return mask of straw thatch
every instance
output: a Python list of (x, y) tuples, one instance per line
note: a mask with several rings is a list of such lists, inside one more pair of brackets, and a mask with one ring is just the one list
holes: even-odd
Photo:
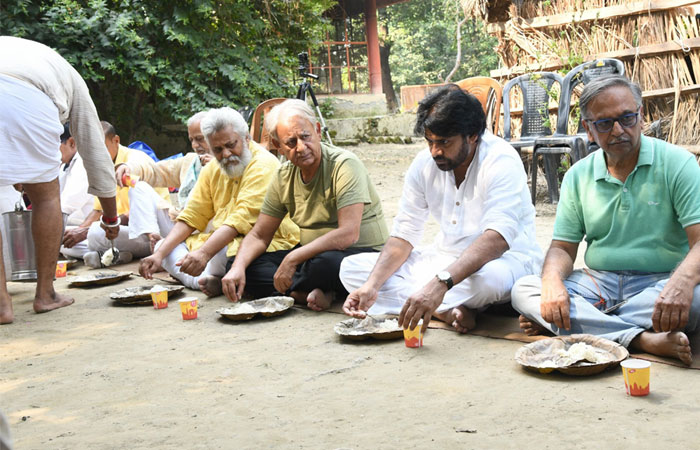
[[(497, 49), (503, 67), (527, 66), (528, 70), (568, 70), (579, 63), (609, 52), (633, 50), (622, 58), (628, 76), (639, 84), (645, 93), (666, 88), (669, 92), (663, 97), (653, 96), (644, 100), (647, 124), (656, 123), (653, 133), (677, 144), (694, 145), (700, 144), (700, 128), (697, 117), (700, 104), (697, 92), (682, 92), (683, 88), (700, 84), (700, 48), (683, 47), (682, 40), (700, 38), (700, 22), (693, 7), (680, 7), (664, 10), (648, 10), (641, 13), (587, 21), (576, 21), (558, 25), (533, 27), (528, 24), (529, 19), (542, 21), (542, 17), (586, 11), (598, 8), (630, 4), (629, 0), (461, 0), (466, 14), (484, 19), (491, 24), (499, 24), (488, 29), (500, 40)], [(676, 42), (675, 51), (652, 55), (639, 54), (639, 47)], [(519, 74), (522, 70), (505, 77), (501, 76), (502, 83)]]

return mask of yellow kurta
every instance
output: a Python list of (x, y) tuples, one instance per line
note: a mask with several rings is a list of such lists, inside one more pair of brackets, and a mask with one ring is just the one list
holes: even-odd
[[(238, 236), (228, 245), (227, 256), (235, 256), (243, 238), (252, 228), (257, 220), (268, 185), (280, 165), (279, 161), (265, 149), (255, 142), (250, 141), (251, 159), (241, 178), (231, 178), (222, 171), (218, 162), (213, 161), (204, 167), (183, 211), (177, 218), (200, 232), (187, 238), (186, 243), (190, 251), (200, 248), (212, 233), (204, 232), (211, 220), (213, 231), (224, 225), (231, 226), (237, 230)], [(274, 251), (290, 249), (299, 242), (299, 229), (287, 216), (283, 220), (266, 251)]]
[[(155, 163), (145, 153), (138, 150), (132, 149), (119, 145), (118, 153), (114, 162), (114, 166), (128, 162), (138, 165), (146, 165), (150, 162), (143, 159), (150, 160), (151, 163)], [(130, 187), (117, 187), (116, 199), (117, 215), (128, 214), (130, 208), (128, 192)], [(167, 188), (156, 188), (155, 190), (164, 200), (168, 204), (170, 204), (169, 196), (169, 192)], [(94, 209), (102, 212), (102, 207), (98, 199), (95, 197)]]

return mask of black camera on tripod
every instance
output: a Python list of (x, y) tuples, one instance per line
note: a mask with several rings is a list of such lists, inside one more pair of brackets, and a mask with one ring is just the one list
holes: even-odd
[(302, 52), (297, 55), (299, 62), (298, 70), (299, 76), (305, 78), (318, 79), (319, 76), (308, 72), (310, 66), (308, 54), (307, 52)]

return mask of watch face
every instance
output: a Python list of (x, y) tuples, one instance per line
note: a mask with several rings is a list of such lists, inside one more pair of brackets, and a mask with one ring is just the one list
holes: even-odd
[(438, 273), (437, 276), (440, 281), (446, 281), (450, 279), (451, 277), (450, 273), (446, 271), (442, 271)]

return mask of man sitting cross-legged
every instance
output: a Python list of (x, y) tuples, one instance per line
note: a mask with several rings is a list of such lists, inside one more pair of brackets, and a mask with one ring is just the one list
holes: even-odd
[[(162, 267), (190, 289), (200, 290), (209, 296), (221, 294), (221, 278), (224, 274), (227, 258), (236, 254), (243, 236), (248, 233), (256, 222), (267, 187), (280, 164), (276, 158), (258, 144), (250, 140), (246, 123), (240, 114), (232, 109), (227, 107), (208, 111), (201, 123), (201, 128), (211, 150), (218, 163), (204, 167), (183, 211), (178, 215), (176, 224), (164, 239), (158, 242), (152, 255), (141, 260), (139, 272), (148, 279)], [(272, 238), (267, 250), (272, 251), (292, 248), (298, 241), (298, 228), (286, 218)]]
[[(683, 149), (659, 140), (643, 136), (642, 96), (639, 86), (625, 78), (617, 76), (593, 81), (585, 87), (580, 98), (581, 115), (590, 140), (595, 142), (602, 148), (571, 167), (564, 177), (551, 246), (547, 253), (541, 277), (531, 276), (519, 280), (513, 289), (513, 306), (522, 314), (521, 327), (529, 334), (535, 334), (545, 329), (559, 335), (586, 333), (598, 335), (639, 351), (676, 358), (687, 364), (692, 363), (692, 352), (685, 332), (698, 330), (700, 315), (700, 168), (692, 155)], [(584, 237), (588, 243), (584, 261), (590, 269), (572, 270), (579, 244)]]
[[(129, 192), (130, 213), (129, 228), (129, 238), (134, 239), (144, 234), (148, 236), (152, 253), (156, 243), (168, 234), (175, 224), (178, 214), (183, 210), (204, 166), (213, 158), (201, 130), (201, 120), (207, 113), (199, 112), (191, 117), (187, 123), (188, 133), (193, 151), (179, 158), (162, 160), (156, 163), (150, 158), (134, 161), (129, 161), (116, 168), (117, 183), (122, 186), (124, 176), (134, 176), (140, 179)], [(164, 200), (154, 188), (179, 187), (176, 206)]]
[[(414, 328), (422, 318), (424, 331), (433, 315), (464, 333), (474, 327), (476, 312), (489, 305), (509, 301), (511, 286), (519, 277), (539, 271), (542, 255), (535, 241), (534, 219), (535, 213), (528, 191), (524, 169), (518, 154), (510, 145), (487, 130), (484, 111), (476, 98), (452, 85), (434, 92), (421, 102), (418, 109), (416, 131), (424, 134), (429, 147), (416, 156), (406, 175), (399, 209), (390, 237), (381, 253), (350, 256), (342, 262), (340, 276), (350, 293), (343, 308), (346, 313), (359, 318), (368, 314), (399, 314), (399, 324), (405, 328)], [(431, 246), (419, 248), (426, 221), (431, 214), (439, 224), (440, 232)]]
[[(258, 222), (242, 243), (241, 248), (223, 282), (224, 293), (230, 300), (237, 301), (245, 292), (255, 297), (284, 293), (292, 296), (296, 301), (318, 311), (329, 307), (335, 293), (344, 298), (345, 291), (338, 277), (339, 263), (347, 255), (363, 252), (376, 252), (384, 243), (388, 234), (379, 198), (361, 161), (353, 153), (321, 143), (320, 126), (311, 108), (302, 100), (287, 100), (272, 109), (265, 119), (265, 125), (287, 161), (277, 171), (268, 189)], [(262, 254), (287, 213), (301, 230), (301, 245), (295, 249)]]

